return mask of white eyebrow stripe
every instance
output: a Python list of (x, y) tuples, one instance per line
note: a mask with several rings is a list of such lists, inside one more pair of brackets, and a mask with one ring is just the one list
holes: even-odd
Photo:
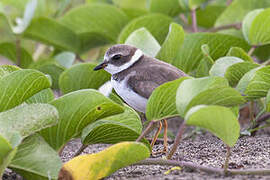
[(120, 72), (128, 68), (141, 58), (141, 57), (143, 54), (143, 52), (139, 49), (137, 49), (132, 57), (130, 61), (120, 66), (119, 67), (112, 64), (108, 64), (104, 69), (111, 74), (115, 74)]

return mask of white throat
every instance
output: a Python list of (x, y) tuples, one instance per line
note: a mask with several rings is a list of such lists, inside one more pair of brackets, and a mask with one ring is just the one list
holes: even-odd
[[(112, 74), (112, 75), (120, 72), (128, 68), (134, 64), (134, 63), (140, 59), (143, 54), (143, 52), (139, 49), (137, 49), (132, 57), (130, 61), (120, 66), (116, 66), (112, 64), (108, 64), (104, 69), (105, 70), (111, 74)], [(105, 55), (105, 59), (107, 58)]]

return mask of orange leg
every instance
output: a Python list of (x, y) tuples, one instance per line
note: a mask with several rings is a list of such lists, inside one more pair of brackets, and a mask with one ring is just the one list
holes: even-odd
[(162, 128), (162, 124), (159, 120), (159, 127), (151, 143), (151, 147), (152, 149), (157, 139), (159, 134), (160, 134)]
[(168, 142), (167, 131), (168, 127), (167, 120), (165, 119), (163, 120), (162, 120), (164, 124), (164, 148), (163, 152), (166, 153), (167, 153), (168, 149), (168, 144), (167, 140)]

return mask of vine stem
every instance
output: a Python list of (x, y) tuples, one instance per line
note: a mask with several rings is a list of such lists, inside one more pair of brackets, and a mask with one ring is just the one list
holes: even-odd
[(21, 46), (20, 48), (21, 44), (21, 41), (19, 36), (16, 36), (16, 50), (17, 64), (19, 66), (21, 66)]
[(89, 145), (86, 145), (82, 144), (82, 145), (74, 155), (73, 157), (75, 157), (81, 154), (88, 146)]
[(191, 9), (192, 24), (192, 29), (194, 33), (198, 32), (197, 21), (196, 13), (196, 9), (194, 8), (195, 9)]
[(227, 150), (226, 157), (224, 165), (224, 173), (227, 174), (228, 172), (229, 161), (231, 154), (231, 149), (228, 145), (226, 146)]
[[(194, 170), (198, 170), (203, 171), (209, 173), (213, 173), (225, 175), (224, 169), (218, 168), (209, 167), (200, 165), (190, 162), (179, 161), (162, 159), (160, 158), (149, 158), (145, 160), (144, 160), (132, 165), (151, 165), (176, 166), (185, 167)], [(227, 175), (270, 175), (270, 169), (254, 169), (236, 170), (232, 170), (228, 169), (227, 171)]]
[(250, 104), (250, 109), (249, 107), (250, 115), (250, 119), (253, 124), (255, 124), (254, 119), (254, 101), (251, 101)]
[(239, 30), (237, 29), (241, 29), (242, 25), (242, 23), (233, 23), (235, 24), (230, 24), (222, 26), (216, 27), (206, 30), (206, 32), (216, 32), (222, 30), (230, 29), (233, 28)]
[(251, 56), (253, 54), (257, 47), (256, 45), (253, 45), (249, 51), (248, 50), (248, 55)]
[(181, 140), (181, 139), (186, 127), (185, 121), (183, 121), (183, 122), (180, 126), (178, 130), (177, 134), (175, 138), (173, 146), (167, 157), (167, 159), (171, 159), (177, 148)]
[(79, 56), (81, 55), (76, 54), (76, 60), (78, 60), (80, 62), (86, 62)]
[(146, 128), (142, 133), (136, 140), (136, 142), (140, 142), (144, 137), (145, 136), (150, 133), (150, 132), (152, 129), (155, 122), (156, 121), (151, 121)]

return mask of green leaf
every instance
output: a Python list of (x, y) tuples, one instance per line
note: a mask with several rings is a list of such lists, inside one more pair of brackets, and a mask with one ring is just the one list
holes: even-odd
[(224, 143), (231, 147), (233, 147), (237, 141), (239, 137), (240, 133), (240, 126), (237, 118), (233, 112), (228, 108), (220, 106), (211, 106), (199, 105), (201, 106), (196, 106), (189, 110), (186, 116), (185, 117), (185, 121), (187, 125), (197, 126), (206, 129), (222, 140)]
[(124, 8), (128, 8), (139, 9), (146, 10), (146, 8), (147, 0), (112, 0), (112, 1), (117, 7)]
[(241, 104), (244, 102), (244, 99), (239, 92), (229, 87), (226, 79), (221, 77), (213, 76), (208, 77), (195, 79), (189, 79), (182, 82), (179, 87), (176, 94), (176, 105), (177, 109), (180, 114), (183, 118), (187, 111), (193, 106), (201, 104), (216, 105), (233, 106)]
[(118, 43), (123, 44), (131, 33), (136, 30), (140, 28), (145, 27), (155, 38), (160, 44), (162, 44), (166, 37), (168, 33), (170, 24), (172, 22), (172, 18), (169, 17), (165, 15), (159, 14), (147, 14), (149, 15), (142, 16), (134, 19), (127, 24), (121, 32), (118, 39)]
[(232, 56), (237, 57), (245, 61), (252, 62), (254, 62), (252, 58), (241, 48), (237, 47), (234, 47), (230, 48), (230, 49), (226, 56)]
[(270, 88), (270, 66), (266, 66), (264, 67), (260, 67), (253, 69), (244, 75), (240, 80), (236, 88), (242, 93), (245, 94), (247, 99), (255, 99), (259, 98), (264, 97), (268, 94), (267, 93)]
[(266, 97), (266, 111), (269, 112), (270, 112), (270, 90), (269, 90)]
[(173, 17), (180, 13), (181, 9), (180, 4), (179, 6), (178, 0), (171, 0), (167, 1), (161, 0), (148, 0), (150, 1), (148, 7), (149, 5), (149, 11), (155, 13), (160, 13), (165, 14), (169, 16), (173, 16)]
[(270, 30), (270, 17), (269, 19), (270, 13), (270, 8), (268, 8), (261, 12), (257, 14), (257, 15), (252, 22), (249, 32), (248, 37), (249, 40), (252, 45), (262, 45), (269, 44), (270, 42), (269, 33), (268, 33)]
[(241, 62), (243, 63), (238, 63), (231, 65), (233, 66), (228, 67), (225, 73), (226, 80), (227, 78), (228, 80), (230, 85), (232, 86), (236, 86), (239, 81), (246, 73), (255, 68), (259, 67), (259, 65), (254, 63), (246, 62)]
[(5, 76), (0, 79), (0, 112), (3, 111), (7, 110), (16, 106), (20, 104), (35, 94), (44, 89), (49, 88), (51, 84), (48, 78), (42, 73), (35, 70), (32, 70), (28, 69), (26, 70), (18, 70), (11, 73), (10, 74)]
[(214, 65), (211, 68), (209, 72), (210, 75), (213, 76), (219, 76), (224, 77), (227, 69), (234, 64), (242, 62), (245, 62), (241, 59), (236, 57), (229, 56), (225, 56), (227, 57), (222, 57), (215, 61)]
[(19, 106), (4, 112), (0, 112), (0, 134), (1, 134), (7, 137), (9, 136), (11, 132), (19, 132), (20, 134), (23, 138), (28, 136), (45, 128), (52, 126), (56, 124), (58, 119), (58, 113), (56, 109), (52, 106), (48, 104), (34, 104), (28, 105), (24, 104), (24, 105)]
[(71, 30), (72, 28), (67, 27), (52, 19), (45, 17), (34, 18), (30, 25), (26, 30), (23, 35), (28, 38), (50, 45), (54, 46), (62, 50), (69, 50), (73, 52), (78, 52), (80, 49), (80, 41), (76, 33)]
[(60, 75), (64, 72), (65, 68), (59, 64), (53, 59), (44, 59), (46, 60), (42, 60), (38, 61), (30, 66), (32, 69), (36, 69), (46, 74), (50, 75), (50, 76), (52, 79), (52, 88), (55, 89), (59, 89), (59, 81)]
[(1, 37), (0, 42), (14, 42), (16, 39), (15, 35), (13, 33), (9, 22), (7, 17), (2, 13), (0, 11), (0, 27), (1, 31), (0, 33)]
[(75, 180), (86, 179), (101, 179), (113, 173), (119, 169), (135, 163), (147, 158), (150, 154), (148, 147), (141, 143), (133, 142), (123, 142), (112, 146), (98, 153), (89, 155), (84, 155), (76, 157), (71, 160), (64, 165), (61, 170), (60, 175), (62, 177), (65, 179), (67, 174), (67, 177), (71, 177)]
[[(124, 106), (125, 110), (123, 113), (101, 119), (91, 124), (90, 124), (83, 130), (81, 138), (83, 144), (91, 144), (102, 143), (111, 144), (118, 143), (122, 141), (135, 141), (139, 136), (141, 134), (142, 128), (141, 120), (139, 115), (131, 108), (127, 106)], [(144, 141), (147, 145), (148, 141), (145, 140)]]
[(17, 22), (17, 25), (13, 27), (12, 28), (13, 32), (16, 34), (22, 34), (29, 25), (35, 13), (35, 12), (38, 2), (37, 0), (29, 0), (25, 7), (23, 19), (22, 17), (21, 21)]
[(0, 68), (0, 79), (7, 75), (8, 75), (13, 72), (19, 70), (20, 70), (20, 68), (16, 66), (10, 65), (1, 65)]
[(216, 27), (221, 26), (223, 26), (229, 24), (237, 23), (242, 21), (247, 13), (250, 11), (255, 10), (253, 9), (265, 8), (270, 6), (270, 1), (268, 0), (234, 0), (230, 5), (229, 7), (225, 9), (221, 15), (220, 15), (215, 24)]
[[(12, 43), (7, 43), (7, 42), (5, 43), (1, 43), (0, 46), (0, 55), (1, 55), (7, 58), (16, 64), (18, 63), (17, 56), (17, 50), (16, 45)], [(27, 68), (33, 61), (32, 56), (22, 47), (20, 47), (21, 54), (20, 58), (21, 62), (20, 66), (23, 68)]]
[(136, 30), (132, 33), (131, 33), (127, 39), (126, 38), (125, 44), (132, 45), (140, 49), (146, 54), (151, 57), (155, 57), (159, 51), (161, 47), (157, 41), (148, 30), (144, 28), (139, 28), (141, 29)]
[(203, 44), (201, 47), (202, 54), (204, 55), (204, 56), (200, 62), (197, 68), (196, 73), (196, 77), (200, 77), (209, 76), (209, 71), (214, 63), (214, 61), (210, 55), (210, 49), (208, 45), (207, 44)]
[(130, 18), (128, 19), (133, 19), (139, 17), (139, 16), (143, 16), (149, 13), (148, 11), (140, 9), (129, 8), (125, 8), (121, 10)]
[(70, 52), (62, 52), (60, 53), (55, 56), (54, 57), (55, 60), (62, 66), (66, 68), (70, 68), (74, 62), (76, 58), (76, 55), (74, 53)]
[(187, 79), (189, 78), (187, 77), (182, 77), (182, 78), (166, 83), (156, 88), (151, 95), (147, 103), (146, 111), (146, 115), (147, 121), (156, 120), (156, 121), (161, 120), (165, 118), (167, 118), (178, 115), (176, 108), (175, 100), (176, 96), (177, 89), (182, 82)]
[(47, 144), (41, 136), (36, 134), (25, 139), (21, 145), (19, 146), (18, 150), (9, 167), (10, 168), (21, 175), (26, 179), (57, 179), (59, 171), (60, 171), (62, 164), (61, 160), (57, 153)]
[(243, 35), (246, 41), (250, 43), (251, 44), (252, 44), (250, 40), (250, 29), (253, 23), (253, 21), (257, 15), (261, 13), (264, 10), (262, 9), (257, 9), (255, 10), (254, 10), (248, 13), (243, 20), (242, 25), (242, 29)]
[(17, 148), (12, 149), (12, 148), (8, 142), (1, 136), (0, 137), (0, 149), (1, 147), (0, 154), (0, 177), (2, 177), (5, 170), (10, 163), (13, 158), (15, 155), (17, 151)]
[(29, 104), (38, 103), (47, 103), (53, 100), (54, 100), (54, 95), (53, 91), (49, 88), (47, 89), (45, 89), (39, 92), (31, 97), (25, 101), (25, 102)]
[(45, 129), (40, 132), (43, 137), (54, 149), (58, 150), (64, 145), (72, 138), (78, 137), (83, 129), (89, 124), (99, 119), (103, 118), (123, 112), (123, 108), (104, 96), (100, 93), (95, 90), (80, 90), (65, 95), (49, 103), (53, 105), (57, 108), (60, 117), (59, 122), (56, 126)]
[[(226, 6), (218, 5), (209, 5), (204, 8), (201, 8), (196, 11), (197, 23), (200, 26), (205, 28), (209, 28), (213, 27), (217, 19), (224, 10), (225, 10)], [(189, 17), (189, 22), (191, 25), (191, 17)]]
[[(121, 30), (126, 24), (128, 21), (127, 17), (122, 11), (111, 5), (103, 4), (92, 4), (80, 6), (73, 9), (66, 14), (60, 19), (61, 23), (62, 23), (72, 29), (78, 34), (95, 33), (99, 33), (103, 38), (107, 39), (111, 42), (116, 42), (118, 36)], [(96, 38), (93, 36), (89, 36), (87, 42), (90, 42), (92, 38)]]
[(184, 42), (181, 49), (178, 53), (177, 57), (174, 59), (173, 64), (174, 65), (185, 72), (189, 72), (196, 69), (196, 68), (201, 60), (204, 56), (204, 55), (201, 51), (201, 46), (205, 44), (207, 44), (211, 50), (210, 55), (214, 60), (219, 58), (225, 56), (227, 52), (232, 46), (235, 47), (240, 47), (244, 49), (244, 50), (248, 50), (250, 48), (248, 44), (242, 39), (229, 35), (222, 34), (206, 33), (192, 33), (194, 34), (189, 34), (185, 36)]
[(157, 58), (164, 61), (168, 63), (172, 63), (172, 62), (175, 58), (180, 50), (181, 47), (183, 43), (185, 34), (183, 29), (182, 26), (179, 25), (175, 23), (171, 23), (169, 28), (169, 32), (164, 42), (163, 43), (161, 48), (156, 57)]
[(82, 89), (91, 89), (89, 88), (97, 89), (102, 85), (109, 80), (110, 80), (110, 74), (105, 71), (95, 71), (93, 70), (96, 65), (88, 63), (80, 63), (82, 64), (77, 64), (66, 70), (61, 74), (59, 81), (59, 86), (62, 93), (65, 94), (74, 91)]

